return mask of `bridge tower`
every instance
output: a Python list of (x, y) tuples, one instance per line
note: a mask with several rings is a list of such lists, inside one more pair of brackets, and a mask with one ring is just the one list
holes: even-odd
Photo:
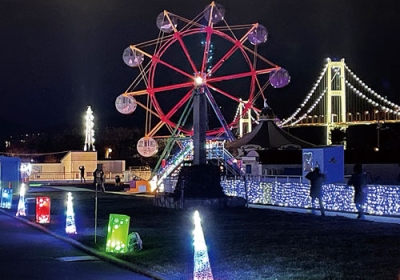
[(251, 109), (250, 109), (246, 112), (244, 116), (243, 115), (243, 111), (245, 104), (249, 101), (241, 101), (239, 104), (239, 109), (238, 107), (239, 112), (238, 113), (240, 118), (239, 119), (238, 125), (239, 129), (239, 138), (243, 137), (243, 135), (252, 131), (252, 122)]
[(348, 126), (346, 120), (346, 97), (345, 74), (345, 63), (343, 58), (339, 61), (332, 61), (328, 57), (327, 62), (328, 66), (327, 67), (326, 80), (327, 88), (325, 101), (325, 105), (326, 109), (325, 111), (326, 137), (326, 145), (332, 144), (330, 138), (331, 131), (336, 128), (342, 128), (347, 129)]

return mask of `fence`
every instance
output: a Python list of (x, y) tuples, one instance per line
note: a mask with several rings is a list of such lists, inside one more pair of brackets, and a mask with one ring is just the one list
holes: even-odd
[[(35, 172), (30, 175), (29, 180), (29, 181), (33, 182), (38, 181), (50, 181), (71, 180), (80, 180), (80, 172)], [(107, 180), (115, 180), (115, 176), (118, 175), (122, 178), (124, 176), (120, 173), (112, 172), (104, 172), (104, 179)], [(94, 180), (94, 175), (90, 172), (86, 172), (88, 173), (84, 176), (86, 180)]]
[[(245, 176), (229, 177), (223, 176), (221, 179), (221, 185), (226, 195), (245, 198), (250, 203), (257, 204), (298, 208), (311, 208), (311, 199), (309, 195), (310, 186), (308, 180), (305, 181), (301, 176)], [(365, 212), (374, 215), (381, 215), (400, 216), (400, 186), (396, 185), (391, 185), (369, 184), (368, 189), (367, 203)], [(343, 183), (339, 184), (329, 184), (323, 185), (323, 200), (326, 210), (342, 212), (357, 212), (354, 202), (354, 188)], [(163, 185), (163, 192), (170, 193), (174, 191), (177, 180), (176, 178), (165, 178)]]

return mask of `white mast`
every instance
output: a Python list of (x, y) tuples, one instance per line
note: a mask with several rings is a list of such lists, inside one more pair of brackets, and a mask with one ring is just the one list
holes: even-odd
[(93, 111), (92, 111), (90, 106), (88, 106), (87, 109), (85, 117), (85, 140), (84, 151), (95, 151), (94, 140), (95, 142), (94, 135), (94, 120)]

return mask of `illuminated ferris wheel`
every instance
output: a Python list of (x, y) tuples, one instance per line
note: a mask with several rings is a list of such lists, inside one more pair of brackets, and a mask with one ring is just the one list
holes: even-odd
[[(139, 74), (125, 92), (117, 97), (115, 104), (118, 111), (123, 114), (132, 114), (138, 107), (145, 110), (146, 114), (145, 136), (138, 142), (138, 151), (143, 156), (153, 156), (157, 151), (155, 137), (161, 134), (171, 133), (176, 130), (182, 135), (193, 136), (192, 99), (194, 94), (202, 94), (206, 95), (208, 120), (206, 132), (207, 137), (224, 137), (231, 141), (235, 138), (233, 130), (237, 127), (239, 121), (250, 109), (259, 112), (265, 98), (264, 91), (269, 84), (277, 88), (287, 85), (291, 79), (288, 72), (259, 54), (259, 46), (267, 41), (268, 33), (266, 28), (258, 23), (242, 25), (228, 25), (225, 19), (225, 8), (221, 5), (213, 2), (191, 21), (168, 11), (161, 12), (156, 19), (156, 24), (160, 31), (157, 39), (130, 46), (123, 51), (123, 60), (127, 65), (139, 69)], [(237, 107), (242, 107), (239, 115)]]

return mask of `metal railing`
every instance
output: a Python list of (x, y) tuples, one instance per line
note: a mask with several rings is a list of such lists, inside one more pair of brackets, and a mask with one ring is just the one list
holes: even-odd
[[(48, 181), (79, 180), (80, 182), (80, 172), (34, 172), (36, 173), (32, 173), (29, 177), (29, 181), (33, 182), (38, 181)], [(114, 180), (116, 175), (119, 175), (122, 179), (123, 175), (122, 173), (112, 172), (104, 172), (104, 179), (109, 180)], [(88, 175), (90, 176), (85, 176), (86, 181), (94, 180), (94, 176), (92, 175)]]

